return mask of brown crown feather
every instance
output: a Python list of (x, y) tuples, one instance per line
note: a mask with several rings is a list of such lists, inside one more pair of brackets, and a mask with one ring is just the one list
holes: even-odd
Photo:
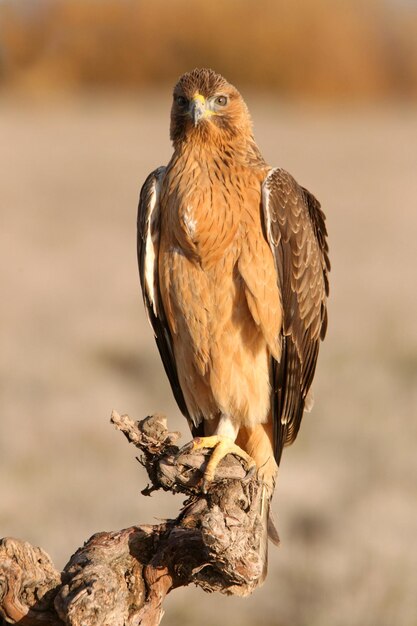
[(232, 87), (221, 74), (216, 74), (213, 70), (206, 68), (200, 69), (196, 68), (190, 72), (188, 72), (181, 76), (174, 89), (174, 94), (180, 94), (189, 99), (197, 92), (207, 98), (214, 96), (220, 89), (227, 87)]

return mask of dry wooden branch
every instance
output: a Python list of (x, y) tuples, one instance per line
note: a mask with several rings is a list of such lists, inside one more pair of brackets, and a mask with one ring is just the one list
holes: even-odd
[(73, 555), (61, 574), (56, 571), (48, 555), (41, 549), (16, 539), (6, 538), (0, 541), (0, 614), (6, 623), (27, 625), (118, 626), (153, 626), (159, 624), (163, 614), (162, 603), (166, 594), (177, 587), (193, 583), (206, 590), (244, 596), (249, 594), (263, 581), (263, 551), (266, 539), (260, 504), (263, 488), (254, 475), (247, 475), (239, 460), (231, 455), (224, 459), (207, 494), (201, 492), (200, 483), (206, 463), (206, 454), (202, 452), (178, 456), (179, 448), (174, 444), (180, 434), (168, 432), (165, 417), (158, 414), (135, 423), (128, 417), (113, 412), (111, 421), (141, 452), (140, 462), (146, 467), (151, 483), (142, 493), (146, 495), (157, 489), (185, 493), (187, 499), (177, 518), (158, 525), (141, 525), (114, 532), (96, 533)]

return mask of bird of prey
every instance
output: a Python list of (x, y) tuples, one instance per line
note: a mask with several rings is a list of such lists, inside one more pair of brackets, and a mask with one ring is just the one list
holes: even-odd
[(256, 465), (259, 477), (272, 492), (283, 447), (296, 439), (304, 410), (310, 406), (310, 389), (315, 371), (320, 341), (326, 334), (329, 260), (324, 215), (316, 198), (283, 169), (270, 167), (263, 158), (254, 140), (251, 120), (246, 104), (236, 88), (210, 69), (196, 69), (182, 76), (174, 87), (170, 131), (174, 152), (168, 165), (159, 167), (147, 177), (140, 194), (138, 217), (138, 260), (145, 307), (174, 396), (192, 431), (194, 449), (213, 448), (204, 479), (207, 488), (221, 459), (230, 452), (241, 456), (249, 466)]

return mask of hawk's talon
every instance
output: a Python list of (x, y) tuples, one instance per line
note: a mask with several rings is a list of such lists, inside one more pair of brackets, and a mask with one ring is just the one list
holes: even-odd
[(207, 494), (209, 490), (211, 483), (211, 481), (206, 480), (204, 476), (203, 477), (201, 483), (201, 490), (203, 494)]
[(188, 453), (192, 451), (193, 449), (194, 444), (194, 440), (191, 440), (191, 442), (189, 442), (180, 448), (177, 453), (176, 456), (177, 459), (183, 455)]
[(257, 468), (255, 464), (247, 468), (247, 472), (245, 476), (242, 480), (242, 482), (246, 484), (246, 483), (250, 482), (250, 480), (254, 478), (256, 474), (257, 470)]
[(180, 449), (178, 453), (177, 458), (183, 454), (203, 449), (214, 449), (208, 461), (202, 481), (202, 489), (203, 493), (207, 493), (211, 483), (213, 482), (218, 465), (224, 457), (231, 453), (241, 458), (246, 466), (247, 474), (244, 479), (246, 481), (250, 479), (256, 471), (256, 465), (253, 459), (247, 453), (234, 443), (232, 439), (228, 437), (219, 435), (195, 438)]

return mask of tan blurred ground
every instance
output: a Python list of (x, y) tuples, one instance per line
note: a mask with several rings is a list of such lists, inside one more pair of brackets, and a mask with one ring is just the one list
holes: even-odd
[[(135, 459), (135, 451), (107, 424), (112, 407), (138, 418), (158, 409), (169, 413), (171, 427), (189, 434), (173, 403), (140, 302), (135, 253), (135, 225), (138, 188), (148, 172), (169, 159), (168, 122), (169, 92), (143, 94), (131, 100), (108, 98), (25, 105), (8, 99), (0, 102), (1, 301), (0, 534), (19, 536), (44, 547), (61, 567), (74, 549), (95, 531), (115, 529), (175, 513), (180, 502), (171, 496), (140, 497), (146, 479)], [(263, 589), (246, 601), (207, 596), (191, 588), (174, 592), (167, 602), (165, 624), (312, 626), (416, 626), (417, 620), (416, 468), (417, 344), (416, 308), (417, 164), (417, 112), (409, 108), (318, 109), (284, 105), (278, 101), (246, 94), (255, 122), (256, 137), (268, 161), (289, 170), (319, 197), (328, 215), (332, 264), (329, 334), (321, 352), (315, 386), (316, 405), (312, 414), (305, 417), (297, 443), (285, 452), (274, 506), (282, 541), (281, 549), (270, 549), (270, 574)]]

